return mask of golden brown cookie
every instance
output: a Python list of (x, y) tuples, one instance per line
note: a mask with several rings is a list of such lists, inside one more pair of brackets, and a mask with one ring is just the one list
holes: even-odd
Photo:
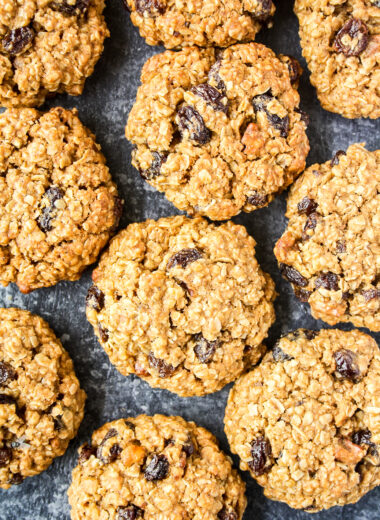
[(27, 107), (40, 106), (48, 95), (65, 92), (71, 95), (78, 95), (82, 93), (86, 78), (92, 74), (94, 67), (102, 52), (104, 39), (109, 33), (103, 16), (104, 0), (2, 0), (0, 4), (0, 106), (13, 107), (29, 106)]
[(106, 424), (93, 433), (91, 443), (80, 448), (78, 465), (73, 472), (72, 483), (68, 491), (72, 520), (91, 520), (107, 518), (117, 520), (162, 520), (166, 519), (175, 520), (241, 520), (246, 506), (245, 486), (239, 475), (232, 467), (231, 460), (219, 448), (213, 434), (191, 422), (187, 422), (180, 417), (152, 416), (141, 415), (135, 418), (121, 419)]
[(225, 430), (233, 453), (237, 453), (241, 460), (241, 470), (248, 470), (264, 489), (264, 494), (269, 498), (285, 502), (294, 508), (313, 512), (358, 501), (363, 495), (380, 483), (380, 423), (379, 418), (380, 396), (380, 358), (378, 345), (370, 336), (359, 331), (322, 330), (318, 332), (300, 329), (280, 339), (273, 349), (253, 371), (241, 377), (230, 392), (225, 418)]
[(14, 281), (25, 294), (37, 288), (51, 286), (62, 280), (77, 280), (85, 267), (94, 262), (118, 223), (121, 213), (122, 205), (102, 154), (93, 134), (80, 122), (75, 109), (71, 111), (56, 107), (45, 114), (32, 109), (10, 109), (0, 115), (0, 283), (5, 286)]
[(272, 302), (275, 296), (274, 285), (269, 275), (262, 272), (255, 258), (255, 243), (243, 227), (230, 222), (217, 226), (199, 217), (192, 219), (179, 216), (132, 224), (115, 237), (93, 273), (93, 285), (89, 290), (87, 298), (87, 316), (101, 344), (118, 370), (124, 375), (137, 374), (152, 386), (164, 388), (183, 396), (202, 395), (216, 391), (237, 378), (241, 373), (259, 360), (265, 350), (262, 342), (275, 318)]
[(136, 101), (130, 113), (125, 135), (134, 144), (133, 163), (144, 179), (161, 192), (178, 208), (192, 214), (202, 214), (214, 220), (227, 219), (243, 211), (250, 212), (266, 205), (295, 179), (305, 166), (305, 159), (309, 150), (305, 114), (299, 110), (299, 96), (296, 87), (299, 75), (299, 68), (285, 56), (277, 56), (268, 48), (259, 44), (252, 43), (234, 45), (224, 50), (187, 48), (179, 52), (168, 51), (150, 58), (143, 68)]
[(374, 331), (380, 331), (380, 150), (372, 152), (366, 150), (362, 144), (354, 144), (345, 151), (338, 151), (330, 162), (310, 166), (291, 188), (286, 215), (289, 220), (287, 229), (276, 245), (274, 250), (283, 277), (292, 283), (296, 296), (302, 301), (309, 303), (314, 317), (333, 325), (337, 323), (350, 321), (357, 326), (364, 326)]
[(54, 458), (60, 456), (65, 452), (69, 442), (76, 434), (84, 414), (85, 395), (74, 372), (73, 363), (61, 343), (43, 319), (24, 310), (13, 308), (2, 309), (0, 313), (0, 488), (7, 489), (12, 485), (21, 484), (25, 477), (36, 475), (46, 469), (52, 462)]

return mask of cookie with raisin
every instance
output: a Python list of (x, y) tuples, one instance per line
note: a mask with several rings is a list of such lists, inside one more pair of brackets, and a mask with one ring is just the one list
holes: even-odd
[(225, 415), (225, 430), (232, 452), (239, 455), (241, 470), (248, 470), (264, 489), (264, 493), (268, 498), (284, 502), (296, 509), (302, 509), (310, 513), (355, 502), (380, 483), (380, 445), (379, 400), (380, 358), (378, 346), (373, 338), (356, 329), (348, 332), (335, 329), (315, 331), (299, 329), (282, 337), (254, 370), (242, 376), (230, 392)]

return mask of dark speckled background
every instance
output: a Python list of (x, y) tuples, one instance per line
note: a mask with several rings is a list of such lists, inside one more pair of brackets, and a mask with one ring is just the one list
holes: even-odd
[[(113, 367), (97, 341), (85, 317), (84, 300), (90, 281), (91, 270), (86, 271), (79, 282), (61, 283), (52, 288), (40, 290), (28, 295), (21, 295), (15, 286), (0, 289), (0, 305), (24, 308), (39, 314), (49, 322), (74, 360), (77, 374), (88, 396), (85, 417), (77, 437), (70, 445), (65, 455), (54, 462), (47, 471), (26, 481), (20, 486), (7, 491), (0, 490), (0, 520), (70, 520), (69, 507), (66, 494), (72, 469), (76, 463), (76, 451), (79, 445), (89, 439), (92, 431), (108, 421), (121, 417), (146, 413), (178, 414), (211, 430), (218, 438), (223, 448), (229, 450), (223, 430), (223, 415), (229, 387), (215, 394), (200, 398), (180, 398), (166, 391), (154, 390), (137, 377), (124, 378)], [(140, 70), (146, 59), (162, 49), (148, 47), (139, 36), (120, 0), (109, 0), (105, 14), (112, 36), (106, 43), (105, 51), (82, 96), (77, 98), (58, 96), (44, 108), (56, 105), (78, 108), (81, 120), (95, 132), (106, 156), (112, 174), (125, 201), (122, 225), (135, 221), (172, 215), (178, 212), (164, 197), (144, 182), (130, 164), (131, 147), (124, 137), (124, 126), (138, 87)], [(275, 279), (279, 296), (276, 301), (277, 321), (270, 331), (269, 346), (283, 333), (298, 327), (320, 329), (324, 324), (312, 319), (307, 305), (299, 303), (295, 298), (289, 284), (281, 279), (272, 251), (275, 243), (285, 228), (285, 193), (267, 207), (251, 214), (240, 215), (233, 220), (245, 225), (257, 242), (257, 255), (261, 264)], [(306, 73), (300, 81), (301, 106), (311, 117), (308, 132), (311, 148), (307, 164), (329, 160), (337, 149), (345, 149), (350, 143), (366, 141), (368, 149), (379, 148), (380, 121), (360, 120), (348, 120), (322, 110)], [(260, 32), (258, 40), (278, 52), (295, 55), (304, 65), (300, 50), (297, 19), (292, 12), (292, 1), (277, 0), (277, 10), (273, 29)], [(247, 474), (243, 474), (247, 487), (248, 507), (243, 520), (301, 520), (311, 518), (308, 513), (292, 510), (285, 505), (265, 499), (261, 489)], [(334, 509), (312, 516), (316, 520), (379, 520), (380, 487), (367, 495), (357, 504)]]

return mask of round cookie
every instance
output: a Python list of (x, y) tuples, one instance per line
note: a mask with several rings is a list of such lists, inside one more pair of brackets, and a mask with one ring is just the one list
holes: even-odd
[(7, 489), (16, 484), (21, 484), (24, 478), (38, 474), (48, 468), (54, 458), (60, 456), (65, 452), (70, 441), (76, 434), (84, 414), (85, 395), (74, 372), (73, 364), (68, 354), (46, 322), (41, 318), (27, 311), (14, 308), (1, 309), (0, 314), (0, 488)]
[(123, 375), (137, 374), (152, 386), (167, 389), (182, 396), (201, 395), (219, 390), (259, 360), (265, 350), (262, 342), (275, 318), (272, 302), (275, 296), (274, 285), (269, 275), (262, 272), (255, 258), (255, 243), (243, 227), (230, 222), (217, 226), (199, 217), (192, 219), (178, 216), (132, 224), (118, 234), (111, 242), (109, 250), (103, 254), (98, 267), (93, 272), (93, 285), (89, 290), (87, 298), (87, 317), (111, 361)]
[(272, 0), (251, 0), (247, 2), (240, 0), (232, 0), (209, 2), (203, 0), (193, 3), (184, 3), (179, 0), (123, 0), (131, 13), (131, 20), (139, 29), (141, 35), (149, 45), (156, 45), (161, 44), (170, 49), (192, 45), (203, 47), (213, 46), (226, 47), (240, 41), (250, 41), (254, 40), (263, 23), (272, 26), (271, 19), (275, 11), (275, 7)]
[(107, 518), (116, 520), (135, 519), (153, 520), (160, 519), (181, 520), (185, 519), (200, 520), (241, 520), (246, 506), (245, 486), (239, 475), (232, 467), (231, 460), (219, 449), (216, 439), (209, 431), (179, 417), (153, 416), (141, 415), (135, 418), (121, 419), (104, 425), (93, 434), (91, 444), (80, 447), (78, 466), (73, 470), (72, 483), (68, 491), (72, 520)]
[(100, 251), (106, 244), (120, 217), (122, 205), (102, 155), (93, 135), (79, 120), (75, 109), (71, 111), (60, 108), (55, 108), (44, 114), (32, 109), (10, 109), (0, 115), (0, 282), (3, 286), (14, 281), (24, 294), (37, 288), (51, 286), (62, 280), (77, 280), (84, 268), (95, 261)]
[(303, 169), (309, 146), (306, 134), (305, 114), (299, 110), (299, 95), (295, 88), (300, 70), (285, 56), (278, 57), (268, 48), (259, 44), (251, 43), (234, 45), (225, 50), (186, 48), (179, 52), (168, 51), (150, 58), (143, 68), (136, 101), (130, 113), (125, 135), (135, 146), (132, 156), (133, 164), (150, 184), (160, 191), (178, 208), (192, 214), (198, 213), (214, 220), (228, 219), (242, 211), (250, 212), (268, 204), (276, 194), (288, 186)]
[(269, 498), (285, 502), (294, 508), (314, 512), (331, 507), (355, 502), (374, 487), (380, 484), (380, 425), (378, 412), (380, 403), (380, 358), (378, 346), (373, 338), (359, 331), (322, 330), (318, 332), (300, 329), (280, 339), (273, 349), (253, 371), (241, 377), (230, 392), (225, 417), (225, 429), (232, 451), (240, 456), (242, 470), (248, 470), (264, 489), (264, 494)]
[(330, 324), (350, 321), (357, 326), (364, 326), (374, 331), (380, 331), (380, 150), (372, 152), (366, 150), (362, 144), (353, 144), (344, 152), (339, 150), (330, 162), (310, 166), (291, 188), (287, 206), (288, 228), (277, 243), (274, 250), (283, 277), (292, 283), (296, 296), (302, 301), (309, 303), (314, 317)]
[(311, 73), (311, 83), (317, 88), (317, 94), (323, 108), (340, 114), (348, 118), (357, 118), (361, 117), (380, 118), (380, 4), (378, 0), (295, 0), (295, 11), (299, 20), (302, 51)]
[(82, 93), (86, 78), (91, 75), (102, 52), (104, 39), (109, 33), (103, 16), (104, 0), (2, 0), (0, 7), (0, 105), (8, 107), (35, 106), (41, 105), (47, 96), (53, 93), (67, 93), (71, 95), (78, 95)]

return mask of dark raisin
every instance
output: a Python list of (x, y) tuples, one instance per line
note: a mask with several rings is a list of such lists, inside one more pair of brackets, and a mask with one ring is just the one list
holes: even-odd
[(227, 508), (223, 507), (223, 509), (218, 513), (217, 518), (220, 520), (238, 520), (238, 518), (237, 514), (233, 511), (228, 512)]
[(308, 291), (304, 289), (297, 287), (295, 287), (294, 290), (295, 295), (300, 301), (304, 303), (308, 302), (309, 299), (311, 294), (312, 294), (312, 291)]
[(13, 404), (17, 406), (16, 400), (12, 397), (6, 394), (0, 394), (0, 405), (11, 405)]
[(372, 435), (370, 431), (367, 429), (363, 429), (357, 431), (352, 434), (351, 439), (354, 444), (361, 445), (375, 446), (375, 445), (371, 440)]
[(338, 150), (335, 154), (331, 160), (331, 166), (333, 166), (338, 165), (340, 160), (340, 156), (345, 155), (346, 155), (346, 152), (342, 150)]
[(26, 26), (9, 31), (2, 41), (2, 47), (4, 52), (11, 56), (15, 56), (23, 52), (29, 45), (33, 40), (35, 36), (35, 32), (32, 27)]
[(194, 352), (201, 363), (207, 363), (211, 362), (217, 347), (219, 346), (219, 340), (209, 341), (204, 338), (200, 333), (195, 335), (196, 344), (194, 348)]
[(272, 353), (273, 358), (276, 363), (281, 362), (283, 362), (294, 359), (293, 357), (286, 353), (277, 345), (276, 344), (273, 348)]
[(6, 466), (11, 462), (12, 458), (12, 451), (10, 448), (4, 447), (2, 448), (0, 448), (0, 468), (2, 468)]
[(354, 382), (358, 381), (361, 375), (359, 367), (357, 363), (357, 357), (355, 353), (349, 350), (345, 349), (341, 349), (337, 351), (333, 355), (336, 365), (336, 371), (342, 378), (350, 380)]
[(322, 273), (319, 275), (315, 281), (315, 287), (318, 288), (322, 287), (326, 289), (327, 290), (331, 290), (335, 291), (339, 290), (339, 284), (338, 286), (339, 276), (332, 272), (328, 271), (329, 272)]
[[(346, 57), (355, 56), (359, 56), (367, 47), (369, 40), (369, 33), (367, 25), (362, 21), (355, 18), (351, 18), (343, 25), (336, 35), (333, 45), (334, 50), (343, 53)], [(347, 35), (351, 41), (347, 43)]]
[(367, 302), (371, 300), (376, 298), (380, 298), (380, 290), (376, 289), (370, 289), (368, 290), (363, 290), (362, 293), (361, 293), (365, 300)]
[(53, 418), (54, 428), (54, 429), (58, 431), (62, 430), (65, 426), (62, 420), (62, 416), (57, 416)]
[(308, 280), (304, 277), (294, 268), (285, 264), (281, 263), (280, 262), (279, 268), (282, 276), (288, 281), (292, 283), (301, 287), (303, 287), (307, 286), (308, 282)]
[(115, 520), (135, 520), (143, 517), (143, 510), (138, 507), (134, 505), (129, 505), (127, 506), (122, 506), (118, 507), (117, 512), (117, 519)]
[(178, 265), (182, 267), (182, 268), (186, 268), (189, 264), (202, 258), (202, 255), (201, 251), (195, 248), (186, 248), (174, 254), (168, 261), (167, 268), (172, 268)]
[(135, 5), (136, 11), (143, 15), (147, 14), (152, 17), (164, 14), (166, 10), (166, 5), (159, 0), (135, 0)]
[(304, 331), (305, 336), (308, 340), (312, 340), (313, 339), (318, 335), (318, 331), (308, 330), (309, 329), (304, 329), (303, 333)]
[(48, 205), (44, 206), (39, 217), (38, 216), (37, 221), (38, 225), (43, 232), (49, 232), (52, 228), (51, 222), (54, 216), (55, 210), (55, 204), (57, 200), (63, 198), (64, 194), (62, 190), (56, 186), (52, 186), (47, 190), (44, 195), (47, 199)]
[(105, 328), (99, 323), (98, 324), (98, 330), (100, 337), (101, 341), (103, 342), (107, 342), (109, 338), (109, 331)]
[(163, 152), (152, 152), (153, 160), (149, 168), (145, 170), (140, 170), (140, 174), (143, 179), (147, 180), (151, 180), (160, 175), (161, 171), (161, 167), (163, 163), (167, 161), (167, 157)]
[(259, 9), (254, 12), (250, 13), (252, 17), (258, 20), (263, 22), (268, 21), (268, 20), (271, 16), (271, 12), (273, 5), (273, 4), (272, 0), (258, 0), (258, 8)]
[(102, 310), (104, 306), (104, 293), (96, 286), (94, 285), (89, 288), (86, 298), (86, 306), (87, 306), (94, 309), (98, 312)]
[(351, 295), (349, 291), (344, 291), (346, 292), (342, 292), (342, 300), (346, 301), (350, 300)]
[(108, 456), (103, 456), (103, 448), (106, 442), (110, 439), (118, 435), (116, 428), (111, 428), (107, 433), (101, 442), (97, 450), (97, 454), (96, 455), (103, 463), (107, 464), (116, 460), (120, 453), (121, 453), (122, 449), (119, 444), (115, 443), (110, 447)]
[(268, 196), (266, 195), (260, 194), (260, 193), (256, 191), (247, 197), (247, 203), (257, 207), (262, 207), (266, 205), (268, 201)]
[(203, 145), (209, 142), (211, 138), (211, 134), (210, 130), (206, 127), (203, 119), (201, 115), (192, 106), (186, 105), (179, 109), (178, 114), (178, 118), (179, 122), (178, 124), (180, 132), (183, 138), (187, 133), (191, 140), (193, 140), (202, 145)]
[(0, 362), (0, 386), (2, 385), (6, 385), (8, 381), (11, 381), (17, 379), (17, 373), (10, 364), (4, 362)]
[(111, 231), (115, 231), (117, 228), (119, 224), (122, 214), (124, 205), (124, 201), (119, 197), (115, 197), (114, 200), (114, 207), (113, 211), (115, 218), (115, 222), (111, 229)]
[(301, 122), (302, 120), (307, 128), (308, 127), (310, 123), (310, 116), (304, 111), (298, 108), (294, 108), (294, 110), (295, 112), (300, 114), (301, 118)]
[(24, 478), (20, 473), (16, 473), (14, 474), (13, 474), (9, 481), (9, 484), (14, 485), (19, 485), (23, 482)]
[(265, 437), (261, 436), (252, 441), (251, 446), (251, 452), (252, 460), (248, 462), (248, 464), (252, 471), (258, 476), (262, 475), (270, 469), (272, 465), (271, 462), (271, 457), (272, 453), (271, 446), (268, 440)]
[(135, 427), (134, 423), (130, 422), (132, 421), (126, 420), (125, 421), (124, 420), (125, 424), (125, 425), (133, 431), (135, 431), (136, 427)]
[(212, 66), (208, 74), (208, 78), (209, 82), (213, 82), (216, 88), (220, 91), (225, 94), (226, 92), (226, 88), (225, 84), (221, 78), (219, 72), (221, 64), (221, 60), (217, 60)]
[(338, 254), (341, 253), (345, 253), (346, 251), (346, 241), (344, 240), (338, 240), (336, 244), (336, 251)]
[(312, 213), (308, 216), (303, 229), (302, 236), (302, 240), (307, 240), (311, 237), (310, 236), (307, 232), (308, 230), (312, 230), (316, 228), (317, 225), (318, 213), (314, 212), (315, 213)]
[(54, 0), (50, 5), (53, 9), (62, 13), (68, 16), (72, 16), (76, 15), (77, 16), (86, 12), (89, 6), (90, 0)]
[(112, 462), (116, 460), (121, 452), (122, 452), (122, 448), (117, 444), (115, 444), (110, 448), (109, 453), (108, 462)]
[[(205, 83), (196, 86), (192, 88), (192, 92), (196, 95), (204, 99), (206, 103), (212, 107), (216, 111), (221, 111), (227, 114), (228, 110), (227, 99), (221, 92), (209, 84)], [(223, 104), (223, 99), (225, 101)]]
[(189, 441), (187, 444), (183, 445), (182, 449), (185, 453), (187, 457), (189, 457), (193, 454), (195, 450), (194, 443), (193, 443), (190, 438)]
[(78, 462), (80, 464), (82, 464), (89, 459), (92, 455), (96, 456), (97, 448), (86, 443), (87, 444), (84, 444), (81, 450), (79, 455)]
[(144, 473), (146, 480), (151, 481), (160, 480), (164, 479), (168, 476), (169, 470), (169, 462), (165, 455), (159, 454), (161, 455), (155, 455), (153, 456)]
[(288, 134), (289, 130), (289, 119), (288, 114), (283, 118), (269, 111), (268, 106), (269, 102), (274, 99), (273, 97), (270, 90), (263, 94), (257, 96), (252, 99), (252, 103), (255, 111), (263, 111), (266, 115), (270, 124), (276, 129), (280, 131), (280, 137), (286, 138)]
[(114, 437), (118, 435), (118, 431), (114, 428), (111, 428), (107, 433), (103, 439), (102, 440), (100, 444), (100, 446), (103, 446), (109, 439)]
[(318, 203), (314, 200), (306, 196), (298, 203), (297, 208), (299, 214), (304, 214), (309, 215), (314, 212), (315, 212), (318, 206)]
[(289, 71), (289, 75), (291, 84), (297, 84), (301, 76), (303, 71), (301, 66), (297, 59), (290, 55), (286, 55), (283, 59), (287, 65)]
[(256, 111), (262, 111), (266, 112), (268, 103), (272, 101), (273, 100), (273, 96), (270, 89), (267, 92), (256, 96), (252, 99), (252, 103), (255, 110)]
[(173, 374), (174, 370), (174, 366), (168, 363), (167, 363), (162, 359), (157, 358), (152, 354), (154, 353), (150, 352), (148, 358), (150, 365), (158, 371), (158, 373), (159, 377), (164, 378), (169, 377)]

